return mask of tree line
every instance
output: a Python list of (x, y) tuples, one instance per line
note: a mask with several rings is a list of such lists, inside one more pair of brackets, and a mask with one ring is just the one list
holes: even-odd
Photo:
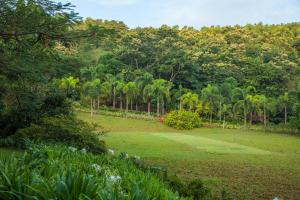
[(289, 118), (294, 116), (287, 112), (291, 109), (296, 113), (296, 108), (299, 103), (297, 97), (300, 93), (300, 82), (297, 90), (290, 92), (285, 92), (277, 98), (266, 96), (257, 92), (254, 86), (243, 87), (239, 86), (237, 80), (232, 77), (227, 78), (222, 84), (218, 85), (210, 84), (203, 88), (199, 94), (180, 85), (177, 89), (172, 82), (162, 79), (154, 79), (153, 75), (149, 73), (144, 73), (143, 75), (135, 77), (134, 80), (126, 82), (122, 73), (115, 76), (111, 74), (106, 74), (102, 80), (96, 75), (91, 75), (97, 71), (94, 67), (83, 68), (82, 73), (82, 78), (88, 70), (91, 76), (89, 76), (90, 80), (82, 81), (78, 78), (70, 77), (55, 80), (56, 87), (62, 89), (69, 98), (77, 99), (84, 103), (89, 102), (92, 117), (95, 110), (98, 110), (103, 105), (128, 112), (129, 110), (142, 111), (146, 111), (149, 116), (152, 112), (159, 116), (163, 116), (167, 111), (174, 110), (186, 110), (198, 113), (203, 118), (207, 119), (210, 123), (213, 121), (219, 121), (225, 126), (226, 120), (237, 122), (241, 122), (245, 125), (255, 123), (261, 123), (266, 127), (268, 122), (282, 113), (284, 117), (280, 123), (287, 125)]

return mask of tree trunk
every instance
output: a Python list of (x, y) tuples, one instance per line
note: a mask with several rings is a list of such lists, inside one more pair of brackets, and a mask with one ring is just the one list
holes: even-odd
[(264, 104), (264, 127), (266, 128), (267, 123), (266, 118), (266, 108)]
[(165, 104), (163, 99), (162, 104), (162, 115), (166, 114), (165, 113)]
[(90, 102), (91, 114), (91, 118), (93, 115), (93, 99), (91, 99)]
[(219, 116), (219, 120), (221, 123), (222, 119), (222, 105), (220, 100), (219, 105), (219, 113), (220, 111)]
[(247, 115), (246, 106), (244, 106), (244, 125), (245, 129), (247, 125)]
[(98, 94), (97, 101), (97, 108), (99, 111), (100, 105), (100, 98)]
[(151, 110), (151, 104), (152, 103), (148, 102), (148, 116), (150, 116)]
[(96, 109), (96, 99), (93, 99), (93, 108)]
[(122, 94), (120, 97), (120, 110), (123, 110), (123, 105)]
[(285, 126), (287, 123), (287, 106), (285, 106)]
[(116, 89), (114, 86), (113, 91), (113, 109), (115, 109), (116, 101)]
[(133, 103), (131, 99), (130, 104), (130, 109), (133, 110)]
[(250, 127), (252, 125), (253, 115), (252, 110), (250, 113)]
[(157, 115), (159, 118), (160, 114), (159, 113), (160, 109), (159, 96), (157, 99)]
[(126, 97), (126, 114), (128, 112), (128, 108), (129, 100), (127, 96)]
[(225, 122), (226, 118), (226, 115), (224, 113), (223, 122), (223, 129), (225, 128), (225, 124), (226, 120)]
[(210, 125), (212, 122), (212, 116), (213, 112), (212, 111), (212, 106), (210, 109)]
[(135, 108), (136, 106), (136, 111), (138, 111), (138, 103), (136, 103)]

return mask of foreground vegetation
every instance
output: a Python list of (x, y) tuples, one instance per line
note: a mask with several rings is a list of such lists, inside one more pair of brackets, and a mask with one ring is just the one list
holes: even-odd
[(150, 171), (144, 172), (136, 168), (133, 161), (135, 158), (129, 159), (122, 157), (97, 156), (81, 150), (77, 150), (69, 147), (54, 145), (49, 146), (45, 145), (31, 145), (28, 149), (25, 154), (18, 157), (13, 156), (0, 158), (0, 199), (39, 199), (43, 200), (54, 199), (99, 199), (103, 200), (124, 199), (180, 199), (178, 195), (172, 192), (153, 174)]
[(134, 119), (130, 119), (100, 115), (95, 115), (92, 119), (88, 113), (79, 113), (79, 118), (101, 124), (111, 131), (104, 137), (108, 146), (120, 152), (126, 151), (130, 154), (137, 154), (151, 164), (158, 164), (167, 168), (170, 174), (176, 174), (183, 180), (191, 180), (195, 178), (200, 178), (205, 181), (207, 185), (212, 187), (218, 191), (225, 187), (235, 199), (272, 199), (277, 196), (286, 199), (298, 199), (300, 196), (299, 192), (300, 182), (299, 172), (300, 160), (299, 152), (300, 138), (296, 136), (253, 131), (248, 131), (244, 129), (233, 130), (218, 128), (202, 128), (186, 131), (180, 131), (166, 126), (157, 121), (149, 121)]

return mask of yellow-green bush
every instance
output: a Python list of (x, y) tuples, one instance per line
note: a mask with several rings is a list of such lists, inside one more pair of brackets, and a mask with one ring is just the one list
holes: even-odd
[(187, 111), (173, 111), (169, 113), (168, 113), (165, 118), (164, 123), (169, 126), (178, 129), (191, 129), (196, 128), (201, 126), (201, 120), (199, 116), (196, 113)]

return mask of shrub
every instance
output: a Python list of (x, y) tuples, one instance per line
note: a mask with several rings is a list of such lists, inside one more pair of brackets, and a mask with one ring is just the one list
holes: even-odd
[(187, 193), (188, 191), (188, 196), (190, 196), (195, 200), (210, 199), (209, 197), (211, 193), (210, 189), (205, 186), (202, 180), (198, 179), (195, 179), (188, 184), (188, 188)]
[(187, 111), (173, 111), (166, 115), (166, 116), (164, 120), (164, 123), (169, 126), (178, 129), (191, 129), (195, 128), (200, 127), (201, 123), (201, 121), (198, 115), (195, 113)]
[(96, 126), (75, 118), (71, 117), (62, 116), (60, 117), (49, 117), (43, 118), (39, 124), (32, 124), (28, 127), (19, 130), (12, 137), (16, 142), (18, 144), (22, 144), (24, 140), (40, 141), (54, 143), (60, 143), (64, 144), (78, 148), (85, 148), (92, 152), (97, 153), (101, 153), (106, 152), (105, 143), (99, 139), (99, 136), (105, 132), (103, 131), (95, 131), (97, 127)]
[(171, 176), (168, 176), (165, 181), (167, 185), (171, 188), (172, 191), (177, 192), (178, 192), (179, 195), (183, 197), (187, 197), (188, 195), (188, 191), (187, 191), (188, 189), (186, 184), (180, 179), (175, 175)]

